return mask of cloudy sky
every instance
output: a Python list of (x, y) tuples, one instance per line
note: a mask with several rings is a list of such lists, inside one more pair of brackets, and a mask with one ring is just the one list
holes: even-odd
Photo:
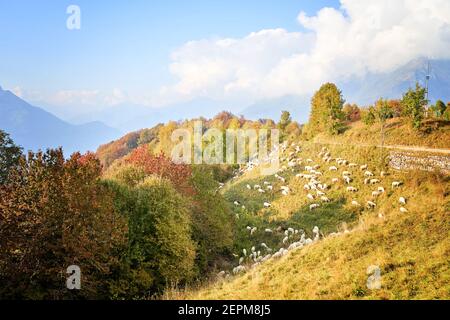
[[(292, 94), (310, 94), (326, 81), (337, 81), (352, 76), (361, 76), (369, 72), (388, 72), (417, 57), (450, 58), (450, 0), (344, 0), (336, 1), (314, 0), (204, 0), (134, 1), (110, 2), (104, 1), (0, 0), (0, 85), (31, 101), (41, 105), (58, 106), (61, 115), (67, 110), (72, 115), (122, 104), (136, 104), (154, 107), (205, 97), (217, 100), (249, 101)], [(72, 3), (81, 8), (81, 30), (70, 30), (66, 28), (67, 8)]]

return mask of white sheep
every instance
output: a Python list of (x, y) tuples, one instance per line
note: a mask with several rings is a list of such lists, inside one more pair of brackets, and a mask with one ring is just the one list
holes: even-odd
[(372, 177), (375, 175), (373, 173), (367, 170), (366, 172), (365, 170), (364, 176), (368, 177)]
[(392, 188), (398, 187), (404, 183), (399, 181), (395, 181), (393, 182), (392, 183)]
[(328, 197), (324, 196), (323, 197), (322, 195), (321, 200), (325, 202), (330, 202), (330, 199)]
[(314, 200), (314, 195), (310, 194), (308, 194), (307, 197), (309, 200)]
[(330, 166), (329, 169), (329, 171), (337, 171), (338, 170), (336, 166)]
[(289, 195), (289, 192), (285, 190), (284, 191), (283, 189), (282, 194), (285, 196)]
[(367, 170), (368, 166), (366, 163), (365, 165), (361, 165), (360, 168), (361, 171)]
[(399, 203), (403, 205), (406, 205), (406, 198), (404, 197), (400, 197), (399, 199)]
[(325, 193), (321, 191), (317, 191), (317, 195), (320, 196), (325, 196), (326, 194)]
[(320, 207), (320, 205), (318, 204), (311, 204), (309, 207), (310, 211), (314, 210), (315, 209)]
[(239, 273), (245, 272), (246, 271), (246, 267), (244, 266), (238, 266), (233, 269), (233, 274), (235, 274), (235, 275)]
[(348, 171), (345, 171), (341, 174), (344, 176), (349, 176), (352, 174)]
[(370, 184), (375, 184), (380, 183), (380, 180), (378, 179), (371, 179), (370, 182)]
[(241, 257), (239, 260), (239, 265), (241, 265), (244, 261), (244, 257)]
[(272, 191), (273, 190), (273, 186), (272, 185), (268, 185), (267, 188), (268, 190)]
[(284, 245), (285, 244), (288, 242), (289, 238), (287, 235), (286, 237), (284, 237), (282, 241)]
[(263, 204), (265, 208), (270, 208), (271, 206), (271, 204), (267, 202), (263, 202), (265, 203)]
[(267, 228), (265, 229), (265, 233), (273, 233), (273, 231), (271, 229)]
[(346, 184), (350, 184), (352, 180), (351, 178), (347, 176), (343, 176), (343, 178)]
[(378, 191), (373, 191), (372, 193), (372, 197), (376, 197), (375, 198), (379, 196), (380, 194), (380, 192)]
[(237, 206), (241, 205), (240, 204), (239, 201), (234, 201), (234, 205)]
[(380, 193), (384, 193), (385, 191), (384, 187), (380, 186), (379, 188), (378, 186), (378, 190)]
[(348, 186), (346, 190), (349, 192), (357, 192), (358, 190), (358, 189), (352, 186)]
[(332, 181), (332, 183), (338, 183), (339, 182), (339, 178), (333, 178)]
[(251, 230), (250, 235), (252, 235), (257, 231), (257, 227), (253, 227)]
[(374, 208), (376, 207), (376, 203), (375, 203), (371, 201), (367, 201), (367, 206), (369, 209)]
[(400, 207), (400, 212), (405, 213), (409, 212), (408, 211), (406, 208), (402, 207)]
[(242, 251), (245, 257), (246, 255), (247, 257), (247, 250), (244, 248)]
[(253, 188), (248, 184), (246, 185), (247, 189), (251, 190)]
[(265, 193), (265, 190), (261, 189), (258, 189), (258, 192), (261, 193)]
[(360, 204), (355, 200), (354, 200), (350, 203), (354, 206), (360, 206)]

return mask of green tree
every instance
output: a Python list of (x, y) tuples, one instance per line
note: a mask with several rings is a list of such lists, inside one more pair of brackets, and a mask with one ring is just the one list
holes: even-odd
[[(169, 285), (188, 281), (194, 276), (194, 263), (196, 247), (192, 238), (192, 226), (189, 208), (189, 202), (179, 194), (168, 180), (155, 176), (147, 176), (142, 183), (135, 185), (133, 180), (130, 185), (122, 184), (129, 179), (121, 181), (121, 177), (127, 175), (119, 172), (116, 176), (120, 179), (105, 182), (114, 193), (115, 207), (128, 221), (128, 245), (126, 250), (121, 253), (121, 265), (112, 278), (110, 288), (112, 297), (121, 299), (126, 298), (144, 298), (160, 293)], [(123, 171), (129, 172), (129, 168), (124, 166)]]
[(435, 105), (434, 108), (435, 113), (436, 117), (442, 117), (444, 114), (447, 108), (447, 106), (445, 104), (442, 100), (437, 100)]
[(426, 89), (422, 87), (416, 82), (416, 89), (409, 89), (403, 96), (401, 102), (404, 111), (404, 115), (410, 118), (412, 127), (416, 129), (420, 128), (421, 126), (424, 115), (424, 108), (427, 104), (426, 95)]
[(367, 126), (371, 126), (375, 123), (376, 119), (376, 115), (375, 108), (372, 106), (367, 109), (362, 110), (362, 119), (363, 123)]
[(0, 184), (6, 183), (5, 182), (11, 169), (19, 164), (19, 160), (22, 155), (22, 149), (15, 145), (13, 141), (7, 133), (1, 130), (0, 131)]
[(312, 99), (312, 105), (308, 128), (309, 132), (313, 136), (321, 132), (327, 132), (331, 134), (337, 134), (341, 132), (344, 127), (343, 121), (345, 116), (342, 110), (345, 102), (340, 91), (334, 83), (326, 83), (316, 92)]
[(278, 124), (278, 128), (283, 131), (285, 131), (286, 127), (292, 122), (292, 119), (290, 113), (287, 111), (282, 111), (282, 112), (279, 123)]

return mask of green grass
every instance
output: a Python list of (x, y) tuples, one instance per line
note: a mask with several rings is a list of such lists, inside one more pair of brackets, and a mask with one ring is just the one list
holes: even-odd
[[(317, 243), (302, 249), (291, 252), (280, 260), (271, 260), (243, 275), (220, 281), (215, 281), (186, 289), (168, 291), (165, 298), (172, 299), (184, 298), (191, 299), (450, 299), (450, 178), (439, 173), (414, 171), (410, 172), (399, 172), (388, 169), (389, 175), (383, 179), (379, 177), (380, 171), (387, 169), (384, 155), (376, 148), (362, 148), (334, 145), (329, 147), (333, 157), (342, 157), (359, 164), (368, 164), (371, 171), (381, 180), (387, 192), (376, 200), (377, 206), (375, 210), (370, 210), (365, 207), (354, 207), (349, 204), (354, 199), (364, 205), (367, 200), (372, 200), (371, 192), (376, 187), (364, 184), (362, 174), (358, 168), (352, 169), (354, 180), (351, 184), (360, 190), (355, 194), (347, 193), (342, 182), (326, 192), (331, 202), (309, 212), (309, 202), (302, 187), (305, 182), (295, 177), (295, 172), (302, 172), (302, 167), (290, 174), (287, 183), (293, 192), (289, 196), (271, 195), (272, 206), (270, 210), (260, 209), (259, 202), (268, 200), (254, 191), (246, 192), (246, 183), (259, 183), (270, 178), (250, 174), (242, 177), (225, 188), (224, 194), (230, 201), (236, 197), (252, 210), (242, 211), (237, 233), (238, 249), (247, 248), (254, 243), (263, 241), (273, 246), (279, 245), (282, 235), (276, 234), (270, 236), (260, 232), (251, 237), (241, 230), (248, 224), (255, 224), (260, 231), (266, 227), (291, 227), (304, 229), (309, 235), (313, 226), (317, 225), (325, 235), (348, 228), (352, 231), (337, 237), (328, 237)], [(342, 169), (337, 173), (328, 171), (329, 164), (322, 162), (317, 155), (322, 146), (314, 144), (304, 144), (300, 158), (311, 158), (322, 167), (318, 170), (323, 172), (322, 181), (328, 181), (335, 176), (341, 176)], [(382, 279), (382, 287), (379, 291), (366, 288), (367, 268), (372, 265), (380, 266)], [(400, 213), (398, 199), (401, 195), (407, 198), (407, 213)], [(392, 189), (390, 185), (393, 180), (404, 181), (402, 188)]]

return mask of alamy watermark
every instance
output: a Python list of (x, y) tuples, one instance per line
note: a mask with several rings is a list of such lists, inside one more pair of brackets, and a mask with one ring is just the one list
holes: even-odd
[(79, 6), (77, 5), (69, 5), (66, 10), (66, 12), (69, 16), (66, 21), (66, 26), (68, 30), (80, 30), (81, 28), (81, 10)]
[(279, 170), (279, 153), (280, 135), (278, 129), (232, 129), (222, 130), (215, 128), (211, 128), (205, 131), (201, 121), (195, 121), (193, 129), (185, 128), (176, 129), (172, 133), (171, 140), (176, 144), (171, 153), (173, 163), (198, 164), (247, 164), (255, 167), (259, 167), (262, 175), (271, 175), (275, 173)]
[(81, 270), (79, 266), (75, 265), (72, 265), (67, 268), (66, 273), (69, 274), (66, 281), (66, 285), (67, 289), (72, 290), (80, 290), (81, 288)]

